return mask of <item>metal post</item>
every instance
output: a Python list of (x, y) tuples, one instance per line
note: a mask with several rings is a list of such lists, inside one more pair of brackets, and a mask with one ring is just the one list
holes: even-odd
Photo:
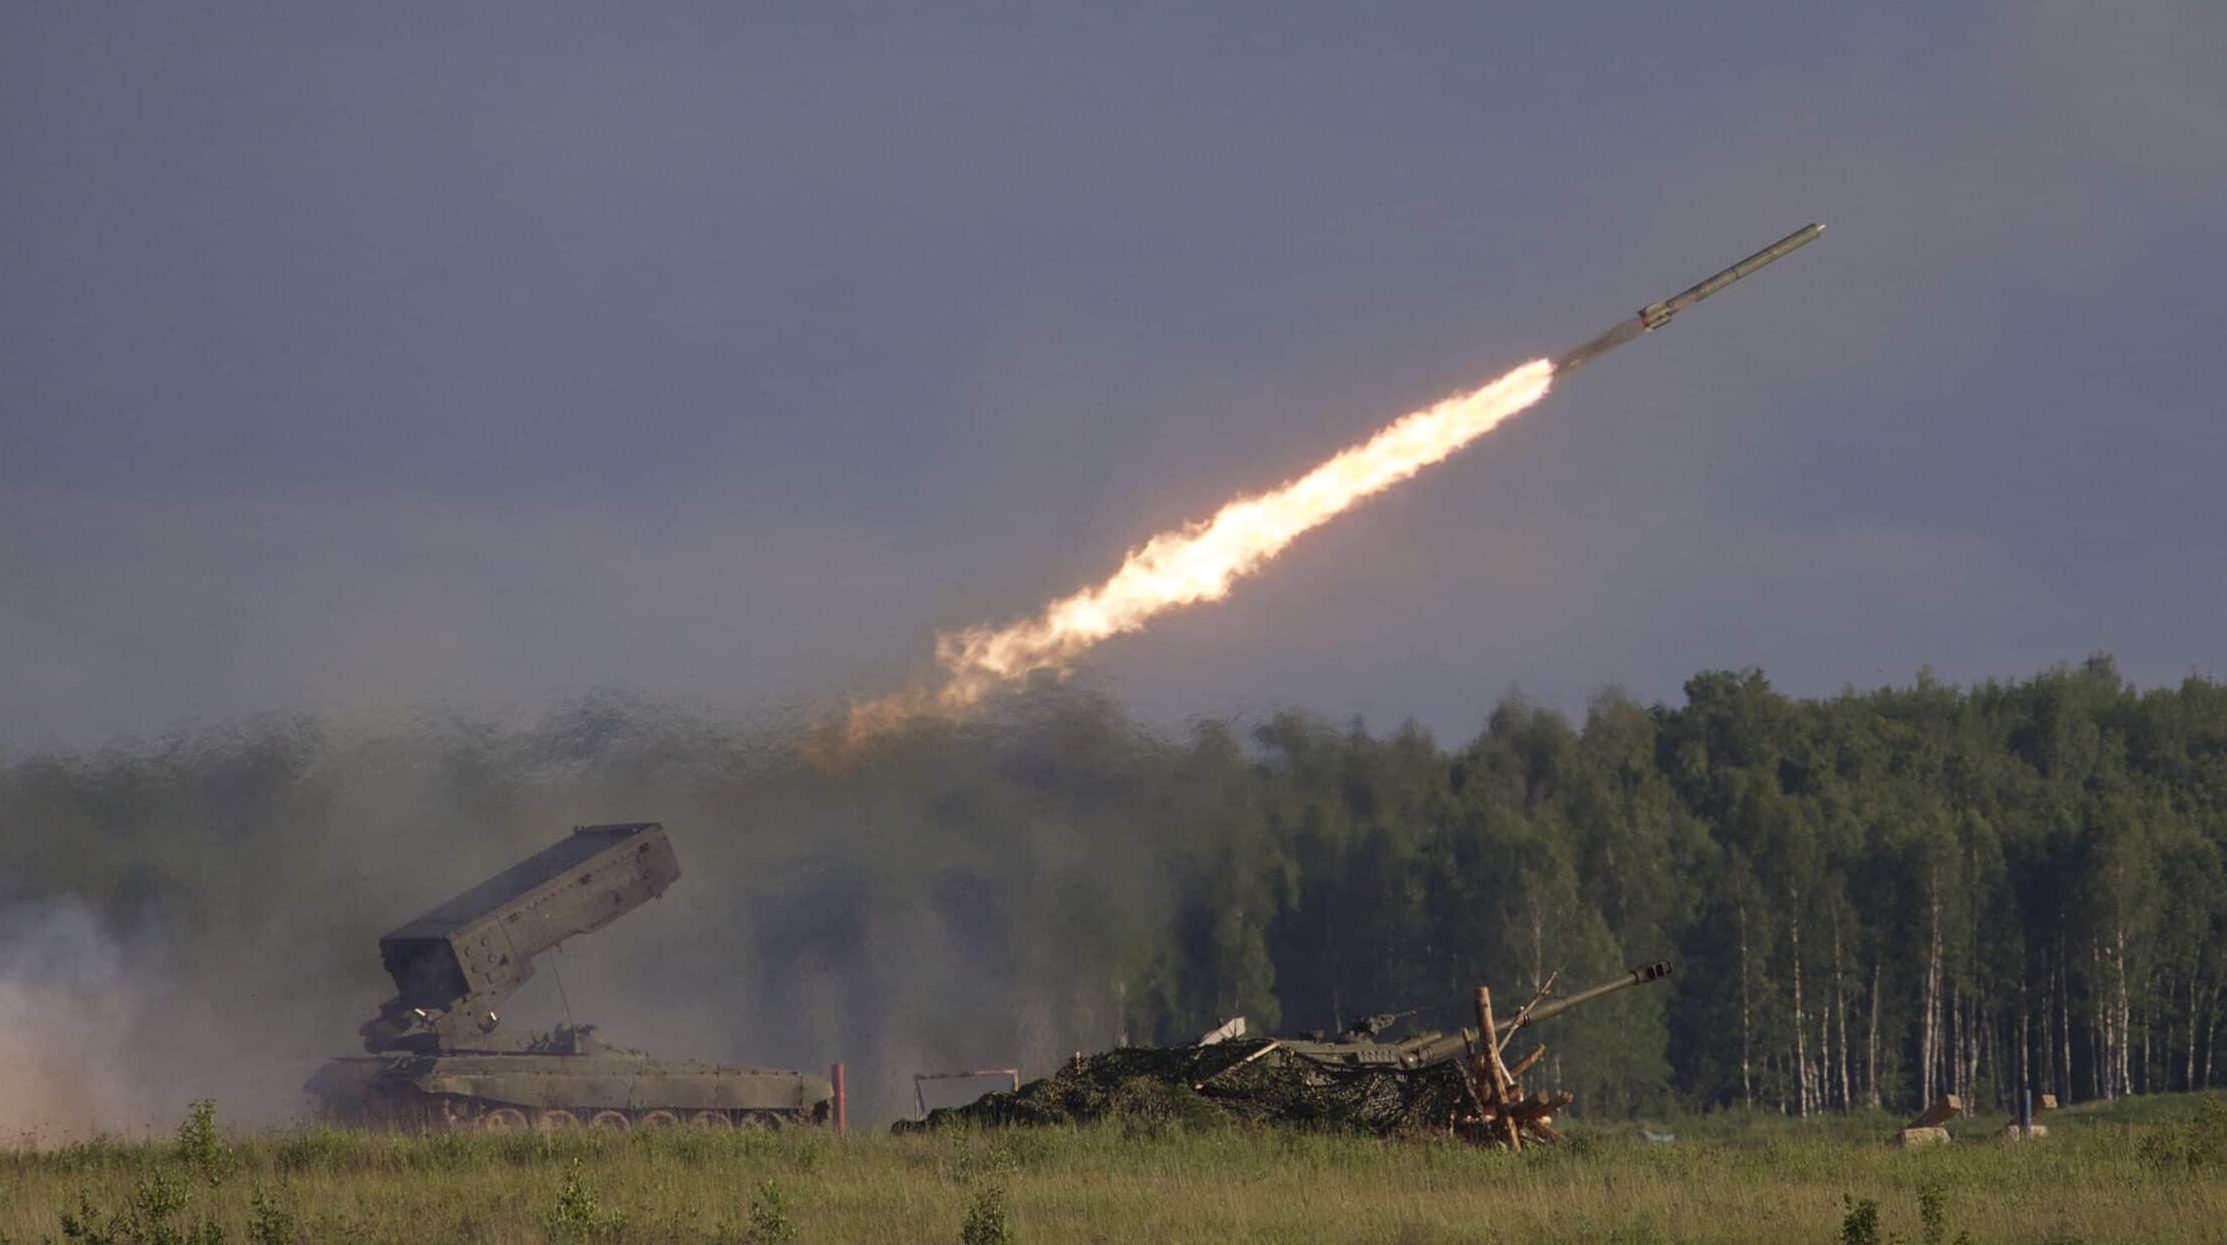
[(833, 1091), (833, 1124), (836, 1135), (840, 1137), (847, 1135), (847, 1101), (845, 1075), (845, 1066), (841, 1061), (831, 1065), (831, 1079)]
[(2022, 1140), (2030, 1140), (2032, 1136), (2032, 1092), (2029, 1088), (2022, 1091), (2020, 1110), (2020, 1134)]

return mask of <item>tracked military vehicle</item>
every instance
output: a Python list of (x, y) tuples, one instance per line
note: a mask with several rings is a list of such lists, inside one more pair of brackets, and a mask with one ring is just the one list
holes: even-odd
[(327, 1118), (344, 1125), (409, 1130), (503, 1130), (677, 1126), (759, 1128), (828, 1121), (835, 1093), (831, 1081), (817, 1074), (721, 1063), (663, 1060), (600, 1040), (592, 1025), (566, 1025), (539, 1035), (501, 1030), (497, 1008), (533, 975), (535, 957), (577, 934), (590, 932), (658, 897), (679, 875), (678, 861), (660, 824), (590, 825), (379, 939), (382, 960), (398, 991), (360, 1030), (368, 1055), (334, 1059), (305, 1084)]

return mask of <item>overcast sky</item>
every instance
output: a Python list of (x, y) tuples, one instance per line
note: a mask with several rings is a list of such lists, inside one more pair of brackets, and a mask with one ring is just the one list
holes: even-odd
[(1467, 737), (1509, 687), (1575, 710), (1603, 683), (1672, 700), (1695, 669), (1759, 665), (1786, 690), (2021, 675), (2104, 648), (2145, 683), (2227, 670), (2227, 426), (2217, 392), (2227, 264), (2227, 10), (2217, 4), (1043, 5), (517, 5), (81, 4), (15, 0), (0, 25), (0, 746), (77, 742), (265, 709), (528, 708), (603, 686), (692, 699), (729, 713), (885, 691), (926, 668), (936, 628), (1013, 616), (1103, 575), (1152, 532), (1289, 477), (1394, 415), (1579, 340), (1814, 218), (1825, 240), (1585, 372), (1514, 424), (1310, 538), (1232, 596), (1105, 647), (1084, 675), (1157, 721), (1296, 705)]

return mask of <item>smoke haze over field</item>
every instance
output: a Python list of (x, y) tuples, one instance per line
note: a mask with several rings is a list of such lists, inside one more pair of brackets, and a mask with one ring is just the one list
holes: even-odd
[[(79, 902), (63, 901), (0, 911), (0, 1070), (0, 1134), (12, 1139), (21, 1132), (102, 1124), (115, 1127), (135, 1117), (133, 1098), (153, 1091), (138, 1075), (138, 1056), (130, 1047), (132, 996), (124, 967), (125, 955), (93, 912)], [(126, 1069), (123, 1075), (104, 1075), (106, 1068)]]
[[(1755, 672), (1700, 672), (1674, 707), (1603, 695), (1580, 725), (1512, 697), (1495, 704), (1479, 736), (1444, 747), (1413, 726), (1382, 735), (1293, 713), (1161, 739), (1076, 687), (1036, 687), (970, 725), (928, 720), (881, 736), (839, 772), (799, 763), (791, 735), (642, 702), (598, 697), (518, 726), (432, 718), (375, 729), (277, 717), (0, 766), (0, 1132), (169, 1129), (190, 1099), (214, 1095), (231, 1121), (279, 1121), (304, 1105), (297, 1088), (323, 1058), (354, 1051), (357, 1026), (387, 994), (376, 937), (550, 843), (573, 824), (654, 818), (667, 823), (683, 872), (664, 897), (554, 954), (502, 1015), (529, 1031), (571, 1016), (662, 1054), (812, 1069), (846, 1061), (862, 1125), (905, 1111), (913, 1072), (1017, 1065), (1039, 1075), (1078, 1049), (1187, 1040), (1236, 1014), (1268, 1032), (1335, 1027), (1368, 1012), (1419, 1008), (1418, 1028), (1458, 1023), (1474, 985), (1584, 984), (1659, 957), (1681, 965), (1666, 992), (1632, 992), (1554, 1023), (1552, 1079), (1603, 1115), (1661, 1108), (1930, 1102), (1938, 1088), (2005, 1105), (2021, 1060), (1972, 1054), (2026, 1045), (2036, 1078), (2064, 1097), (2206, 1087), (2227, 1078), (2227, 686), (2200, 679), (2144, 690), (2100, 656), (2013, 684), (1954, 689), (1934, 680), (1810, 701), (1784, 697)], [(1943, 1011), (1960, 1016), (1957, 1042), (1939, 1041)]]
[(1120, 1025), (1105, 1000), (1126, 972), (1141, 1004), (1161, 967), (1121, 957), (1168, 908), (1149, 880), (1178, 846), (1132, 833), (1170, 793), (1143, 791), (1124, 767), (1171, 753), (1088, 700), (1063, 694), (983, 729), (917, 732), (892, 741), (843, 775), (798, 765), (778, 737), (648, 704), (591, 699), (522, 729), (433, 720), (374, 730), (271, 717), (87, 753), (38, 755), (0, 767), (0, 1055), (0, 1131), (168, 1128), (192, 1097), (216, 1096), (232, 1118), (269, 1122), (301, 1110), (299, 1086), (323, 1058), (356, 1051), (355, 1029), (392, 990), (379, 965), (376, 937), (554, 840), (573, 824), (654, 818), (668, 823), (683, 875), (663, 899), (563, 949), (504, 1011), (506, 1026), (543, 1029), (567, 1016), (554, 980), (562, 973), (574, 1018), (664, 1054), (812, 1068), (843, 1057), (857, 1069), (853, 1093), (864, 1118), (896, 1113), (921, 1068), (1048, 1062), (1069, 1048), (1112, 1040)]

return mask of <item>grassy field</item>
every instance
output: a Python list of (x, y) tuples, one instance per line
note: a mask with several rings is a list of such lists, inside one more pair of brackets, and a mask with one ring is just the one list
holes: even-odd
[(1646, 1144), (1631, 1126), (1581, 1128), (1567, 1147), (1519, 1156), (1438, 1145), (1261, 1131), (1127, 1132), (1117, 1127), (910, 1137), (674, 1132), (407, 1138), (317, 1131), (230, 1139), (186, 1127), (180, 1141), (102, 1142), (0, 1151), (0, 1241), (124, 1243), (711, 1241), (874, 1242), (1445, 1242), (1464, 1241), (1768, 1242), (1864, 1240), (1861, 1213), (1847, 1225), (1850, 1203), (1877, 1202), (1876, 1241), (1930, 1239), (1920, 1206), (1934, 1206), (1934, 1240), (1986, 1242), (2219, 1242), (2227, 1231), (2227, 1104), (2179, 1098), (2060, 1113), (2046, 1141), (2008, 1146), (1973, 1131), (1953, 1146), (1905, 1153), (1879, 1143), (1893, 1122), (1867, 1118), (1818, 1124), (1720, 1115), (1666, 1124), (1678, 1142)]

